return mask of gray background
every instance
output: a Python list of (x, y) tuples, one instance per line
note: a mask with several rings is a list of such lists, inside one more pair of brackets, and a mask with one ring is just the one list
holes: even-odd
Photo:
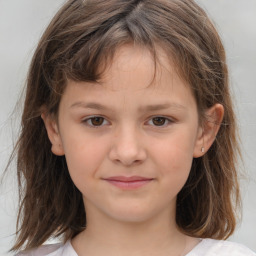
[[(255, 99), (256, 89), (256, 0), (197, 0), (205, 8), (214, 21), (220, 33), (225, 45), (230, 69), (231, 80), (241, 133), (242, 151), (244, 158), (244, 167), (246, 174), (241, 180), (243, 203), (243, 218), (234, 235), (229, 239), (245, 244), (256, 252), (256, 169), (256, 103)], [(19, 105), (15, 115), (11, 115), (24, 83), (31, 57), (41, 34), (55, 12), (64, 0), (45, 0), (41, 1), (29, 0), (0, 0), (0, 125), (0, 175), (4, 168), (16, 137), (19, 120)], [(17, 193), (15, 176), (13, 167), (0, 189), (0, 255), (9, 255), (5, 252), (11, 247), (14, 237), (17, 208)]]

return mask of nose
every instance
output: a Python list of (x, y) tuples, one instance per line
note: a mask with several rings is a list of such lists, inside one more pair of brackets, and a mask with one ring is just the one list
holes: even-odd
[(146, 158), (147, 156), (145, 147), (143, 145), (143, 140), (140, 134), (136, 129), (137, 128), (128, 128), (126, 127), (115, 134), (114, 138), (113, 138), (111, 150), (110, 149), (109, 156), (110, 160), (116, 162), (116, 163), (120, 163), (126, 166), (130, 166), (130, 165), (142, 163)]

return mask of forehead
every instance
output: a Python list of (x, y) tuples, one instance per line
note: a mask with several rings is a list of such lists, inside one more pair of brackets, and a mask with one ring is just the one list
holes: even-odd
[[(180, 75), (178, 71), (177, 65), (175, 65), (172, 59), (159, 47), (155, 50), (155, 54), (144, 46), (136, 46), (131, 44), (127, 44), (117, 49), (111, 61), (105, 68), (100, 80), (97, 80), (99, 84), (107, 86), (107, 89), (116, 90), (134, 90), (144, 89), (148, 87), (153, 87), (160, 92), (163, 88), (163, 85), (167, 85), (171, 87), (173, 83), (181, 83), (188, 87), (188, 85)], [(136, 85), (134, 82), (135, 76), (136, 74)]]
[(152, 54), (147, 48), (130, 45), (126, 45), (118, 49), (115, 54), (111, 63), (105, 69), (100, 81), (96, 82), (79, 82), (69, 81), (62, 99), (69, 105), (84, 106), (88, 103), (92, 104), (97, 103), (105, 106), (109, 109), (135, 109), (133, 110), (145, 109), (146, 105), (170, 104), (173, 106), (183, 106), (187, 108), (196, 105), (189, 87), (180, 77), (175, 70), (175, 66), (171, 62), (167, 55), (162, 51), (158, 50), (157, 61), (156, 63)]

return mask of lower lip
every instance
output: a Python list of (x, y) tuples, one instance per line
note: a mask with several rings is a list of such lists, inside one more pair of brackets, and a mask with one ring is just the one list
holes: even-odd
[(131, 181), (127, 182), (123, 181), (110, 180), (106, 180), (106, 181), (115, 186), (122, 189), (127, 190), (131, 190), (140, 188), (146, 185), (152, 181), (151, 179), (149, 180), (145, 180)]

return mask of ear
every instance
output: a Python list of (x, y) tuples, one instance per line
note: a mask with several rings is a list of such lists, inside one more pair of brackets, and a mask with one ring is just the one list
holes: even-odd
[(58, 156), (60, 156), (64, 155), (64, 152), (61, 138), (56, 120), (50, 115), (42, 112), (41, 117), (43, 120), (47, 131), (48, 137), (52, 145), (51, 149), (52, 153)]
[(196, 158), (203, 156), (209, 149), (213, 143), (219, 130), (224, 114), (224, 109), (223, 105), (220, 104), (216, 104), (210, 108), (206, 110), (205, 115), (206, 119), (203, 123), (201, 127), (199, 128), (198, 135), (194, 150), (194, 155), (192, 155)]

